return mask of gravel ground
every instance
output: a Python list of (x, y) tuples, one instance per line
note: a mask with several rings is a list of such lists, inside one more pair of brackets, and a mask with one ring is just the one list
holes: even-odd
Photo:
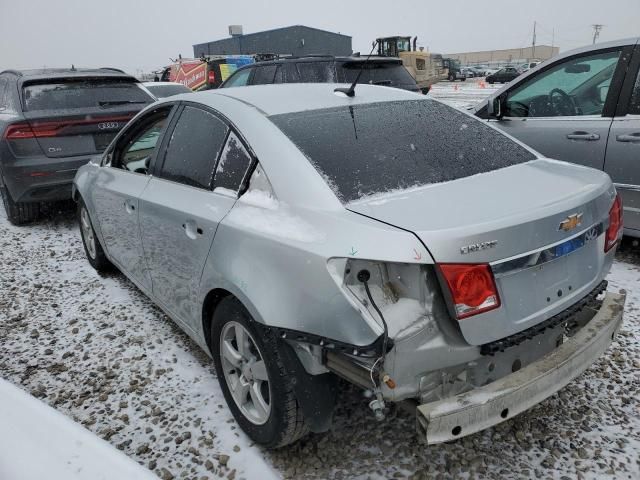
[(553, 478), (640, 478), (639, 452), (640, 334), (640, 250), (629, 246), (621, 252), (610, 276), (611, 290), (627, 289), (626, 322), (621, 334), (602, 360), (562, 391), (530, 411), (493, 428), (449, 444), (427, 448), (417, 441), (413, 417), (400, 411), (380, 424), (374, 421), (358, 391), (346, 387), (339, 402), (335, 425), (329, 434), (314, 435), (296, 445), (270, 453), (253, 446), (238, 429), (222, 399), (211, 361), (158, 309), (119, 273), (100, 277), (87, 264), (72, 212), (64, 211), (34, 225), (20, 228), (12, 227), (0, 212), (0, 375), (68, 415), (164, 478), (262, 478), (276, 477), (317, 479), (336, 478), (517, 478), (526, 477)]

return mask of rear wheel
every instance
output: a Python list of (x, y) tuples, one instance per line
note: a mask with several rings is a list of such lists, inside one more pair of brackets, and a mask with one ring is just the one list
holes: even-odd
[(13, 202), (7, 189), (3, 187), (0, 187), (0, 193), (7, 216), (8, 220), (15, 225), (21, 225), (32, 221), (38, 218), (40, 211), (40, 207), (39, 203), (23, 202)]
[(78, 220), (82, 239), (87, 259), (94, 269), (100, 272), (111, 270), (113, 266), (106, 256), (98, 238), (92, 225), (88, 210), (83, 200), (80, 197), (78, 204)]
[(450, 82), (455, 81), (455, 76), (451, 74), (448, 77), (448, 79)]
[(220, 302), (213, 315), (210, 343), (219, 382), (227, 403), (239, 425), (252, 440), (266, 447), (277, 448), (294, 442), (310, 432), (293, 390), (294, 379), (284, 363), (277, 338), (270, 332), (259, 333), (250, 314), (235, 297), (227, 297)]

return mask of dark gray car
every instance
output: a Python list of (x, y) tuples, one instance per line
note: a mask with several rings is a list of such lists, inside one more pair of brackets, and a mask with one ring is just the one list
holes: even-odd
[(71, 69), (12, 70), (0, 72), (0, 191), (8, 218), (13, 224), (21, 224), (35, 219), (39, 214), (41, 202), (71, 199), (71, 185), (77, 169), (88, 161), (91, 156), (103, 151), (122, 127), (144, 106), (154, 101), (153, 97), (141, 87), (135, 78), (114, 69), (83, 70)]
[(414, 79), (404, 66), (401, 59), (375, 56), (369, 58), (356, 56), (348, 57), (318, 56), (310, 56), (298, 58), (286, 58), (255, 63), (239, 69), (224, 82), (220, 88), (268, 84), (293, 83), (351, 83), (356, 80), (359, 74), (358, 83), (393, 87), (416, 92), (421, 90)]
[(565, 53), (537, 66), (491, 96), (489, 100), (493, 112), (489, 115), (486, 101), (476, 107), (475, 112), (479, 117), (497, 119), (495, 125), (550, 158), (572, 162), (603, 170), (611, 176), (622, 198), (624, 210), (624, 234), (640, 239), (640, 38), (631, 38), (585, 47)]

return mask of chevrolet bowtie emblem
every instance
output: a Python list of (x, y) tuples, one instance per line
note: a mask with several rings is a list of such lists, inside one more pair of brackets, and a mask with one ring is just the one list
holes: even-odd
[(583, 213), (577, 213), (575, 214), (569, 215), (566, 219), (561, 222), (558, 229), (566, 232), (570, 231), (581, 225), (582, 221)]

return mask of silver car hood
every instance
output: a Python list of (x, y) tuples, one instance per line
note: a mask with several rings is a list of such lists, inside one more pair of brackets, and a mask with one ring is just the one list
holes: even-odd
[[(548, 159), (538, 159), (533, 161), (448, 182), (366, 197), (346, 205), (349, 210), (415, 233), (425, 245), (436, 262), (478, 263), (499, 261), (561, 241), (604, 219), (612, 202), (613, 189), (611, 181), (607, 175), (597, 170)], [(583, 214), (578, 229), (567, 232), (560, 229), (560, 223), (574, 213)]]

